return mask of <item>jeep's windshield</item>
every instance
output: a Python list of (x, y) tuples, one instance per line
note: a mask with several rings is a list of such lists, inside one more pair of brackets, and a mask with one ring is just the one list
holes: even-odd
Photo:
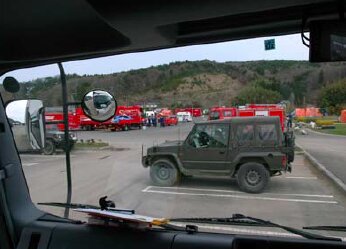
[[(346, 182), (345, 156), (346, 138), (346, 62), (330, 63), (308, 63), (308, 48), (301, 44), (299, 35), (275, 37), (276, 49), (265, 51), (263, 38), (121, 55), (96, 59), (63, 63), (67, 76), (68, 119), (70, 134), (70, 148), (66, 148), (63, 132), (62, 92), (58, 68), (52, 65), (10, 72), (0, 78), (14, 75), (20, 82), (20, 91), (14, 94), (6, 92), (0, 84), (2, 98), (6, 101), (17, 99), (41, 99), (45, 108), (46, 134), (46, 147), (41, 151), (20, 151), (21, 160), (33, 202), (66, 202), (66, 187), (65, 150), (71, 150), (72, 202), (98, 206), (99, 198), (105, 196), (114, 201), (117, 208), (134, 209), (136, 213), (156, 217), (229, 217), (236, 212), (296, 228), (321, 225), (346, 226), (346, 196), (344, 187)], [(109, 99), (97, 94), (95, 89), (106, 90), (117, 99), (118, 108), (113, 117), (104, 122), (97, 122), (85, 115), (80, 104), (82, 100), (91, 101), (97, 109), (103, 109), (111, 103)], [(211, 224), (198, 224), (202, 229), (219, 232), (292, 236), (273, 227), (246, 227)], [(64, 216), (64, 209), (58, 207), (38, 206), (42, 209), (60, 216)], [(13, 131), (22, 132), (22, 140), (27, 133), (16, 124), (17, 120), (10, 120)], [(321, 234), (346, 237), (346, 234), (329, 231), (317, 231)], [(70, 211), (70, 218), (85, 219), (83, 215)]]

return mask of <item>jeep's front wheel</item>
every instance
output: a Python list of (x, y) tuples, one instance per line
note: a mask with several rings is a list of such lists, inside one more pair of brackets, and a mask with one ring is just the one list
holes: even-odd
[(264, 165), (257, 163), (246, 163), (242, 165), (241, 165), (239, 171), (238, 169), (237, 178), (238, 184), (241, 190), (246, 192), (253, 193), (258, 193), (262, 192), (267, 185), (269, 181), (270, 175), (268, 171), (264, 166)]
[(178, 182), (179, 176), (179, 172), (177, 168), (171, 161), (164, 159), (159, 159), (152, 164), (150, 168), (150, 176), (152, 181), (155, 185), (164, 186), (172, 186)]

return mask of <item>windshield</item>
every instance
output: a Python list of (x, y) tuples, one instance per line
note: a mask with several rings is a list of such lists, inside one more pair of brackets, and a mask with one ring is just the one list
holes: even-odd
[[(108, 200), (113, 200), (118, 208), (135, 209), (136, 213), (156, 217), (229, 217), (236, 212), (298, 228), (313, 225), (346, 225), (346, 195), (338, 183), (346, 184), (345, 154), (346, 142), (346, 66), (345, 62), (331, 63), (308, 63), (308, 49), (302, 45), (298, 35), (275, 37), (277, 45), (275, 50), (264, 51), (264, 38), (146, 52), (88, 60), (63, 63), (67, 76), (67, 97), (70, 104), (68, 113), (69, 129), (73, 132), (70, 138), (70, 148), (65, 147), (64, 136), (51, 131), (63, 131), (62, 96), (58, 66), (52, 65), (10, 72), (0, 78), (11, 75), (17, 78), (21, 86), (20, 91), (15, 94), (8, 93), (0, 86), (4, 101), (33, 98), (42, 100), (45, 108), (46, 134), (46, 147), (41, 151), (19, 151), (23, 168), (33, 202), (66, 202), (66, 186), (65, 149), (71, 150), (72, 188), (72, 202), (99, 206), (99, 197), (108, 196)], [(96, 107), (101, 110), (109, 105), (110, 99), (98, 95), (94, 89), (106, 90), (117, 100), (117, 110), (112, 118), (104, 122), (98, 122), (86, 117), (80, 104), (85, 95), (85, 101), (93, 100)], [(205, 225), (207, 229), (217, 232), (243, 233), (261, 231), (273, 236), (278, 231), (273, 228), (209, 226)], [(64, 208), (37, 205), (42, 209), (60, 216), (64, 215)], [(70, 218), (86, 219), (71, 210)], [(25, 108), (16, 112), (24, 117)], [(12, 123), (25, 121), (16, 118)]]

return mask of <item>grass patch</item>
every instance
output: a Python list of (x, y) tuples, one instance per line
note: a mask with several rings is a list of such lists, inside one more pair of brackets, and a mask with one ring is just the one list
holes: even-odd
[(346, 124), (344, 123), (336, 123), (335, 125), (335, 129), (329, 129), (317, 130), (322, 133), (338, 135), (342, 135), (346, 136)]

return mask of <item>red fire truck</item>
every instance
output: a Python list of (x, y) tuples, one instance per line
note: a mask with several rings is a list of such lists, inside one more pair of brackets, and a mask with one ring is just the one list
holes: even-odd
[(261, 108), (273, 109), (277, 109), (284, 108), (283, 105), (279, 104), (246, 104), (245, 107), (250, 108), (258, 109)]
[(202, 116), (202, 110), (201, 108), (197, 108), (189, 107), (187, 108), (176, 108), (175, 110), (175, 114), (179, 112), (190, 112), (191, 116), (194, 117), (198, 117)]
[(79, 117), (80, 123), (81, 128), (87, 130), (91, 130), (103, 128), (109, 128), (112, 130), (128, 130), (133, 127), (141, 127), (142, 121), (142, 108), (139, 106), (118, 106), (117, 108), (116, 115), (112, 118), (104, 122), (96, 122), (87, 117), (84, 113), (81, 107), (76, 108), (76, 112)]
[(76, 116), (78, 116), (80, 124), (81, 129), (86, 130), (93, 130), (97, 128), (100, 128), (102, 123), (91, 120), (90, 118), (85, 115), (81, 107), (77, 107), (76, 110)]
[(239, 108), (233, 107), (214, 107), (210, 109), (209, 114), (209, 120), (218, 119), (223, 119), (235, 117), (240, 117), (263, 116), (279, 116), (282, 130), (284, 130), (285, 126), (285, 110), (283, 106), (278, 104), (249, 104)]
[[(63, 111), (62, 107), (46, 107), (45, 110), (45, 120), (47, 123), (52, 122), (59, 122), (63, 121)], [(76, 112), (75, 108), (69, 108), (68, 112), (69, 130), (76, 130), (80, 129), (80, 124), (79, 117)], [(60, 131), (64, 131), (64, 124), (62, 123), (58, 123), (57, 126)]]
[(115, 117), (109, 122), (111, 123), (106, 125), (113, 130), (120, 130), (126, 131), (132, 128), (141, 128), (142, 124), (142, 116), (143, 110), (141, 106), (118, 106)]
[(282, 130), (284, 131), (285, 125), (285, 112), (284, 108), (280, 107), (281, 108), (274, 107), (270, 108), (266, 107), (254, 107), (250, 108), (244, 108), (238, 109), (238, 111), (237, 116), (242, 117), (261, 116), (279, 116)]
[(157, 114), (157, 118), (160, 119), (162, 116), (164, 119), (164, 125), (167, 126), (176, 125), (178, 124), (178, 120), (177, 116), (173, 115), (173, 111), (169, 109), (165, 108), (164, 108)]
[(214, 107), (209, 109), (209, 115), (208, 119), (210, 120), (221, 119), (226, 119), (231, 118), (237, 116), (237, 108), (235, 107)]

